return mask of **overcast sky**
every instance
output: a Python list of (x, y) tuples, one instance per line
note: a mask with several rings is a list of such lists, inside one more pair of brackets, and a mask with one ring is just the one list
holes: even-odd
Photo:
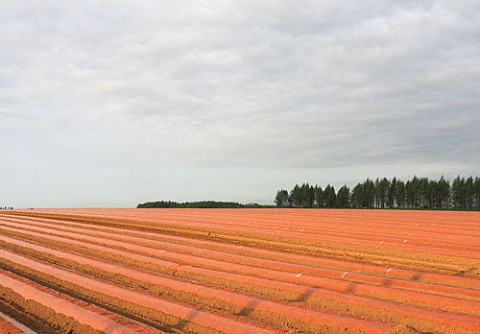
[(247, 202), (273, 203), (276, 191), (298, 183), (352, 185), (368, 177), (395, 176), (406, 179), (415, 175), (433, 178), (478, 175), (480, 161), (480, 1), (303, 0), (262, 1), (244, 0), (167, 1), (31, 1), (0, 0), (0, 204), (18, 207), (130, 207), (147, 200), (229, 200)]

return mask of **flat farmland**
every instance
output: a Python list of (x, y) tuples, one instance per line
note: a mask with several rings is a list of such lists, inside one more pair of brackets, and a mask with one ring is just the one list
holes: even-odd
[(463, 334), (480, 333), (480, 213), (439, 211), (303, 209), (39, 209), (0, 211), (0, 333), (240, 333), (264, 334), (275, 333), (379, 333), (401, 334), (454, 333)]

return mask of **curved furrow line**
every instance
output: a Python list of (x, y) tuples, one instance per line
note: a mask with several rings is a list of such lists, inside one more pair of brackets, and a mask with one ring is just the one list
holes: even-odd
[[(380, 233), (384, 231), (392, 231), (398, 234), (398, 226), (402, 226), (402, 234), (409, 229), (416, 231), (434, 233), (433, 226), (441, 230), (443, 238), (450, 233), (466, 238), (476, 235), (480, 236), (480, 228), (477, 223), (479, 218), (474, 216), (479, 213), (399, 211), (337, 210), (326, 209), (322, 210), (274, 209), (248, 210), (210, 210), (206, 209), (193, 211), (195, 215), (190, 214), (189, 209), (117, 209), (85, 210), (81, 209), (81, 216), (113, 217), (121, 219), (130, 218), (135, 221), (141, 221), (156, 223), (160, 222), (196, 224), (205, 223), (226, 226), (239, 226), (252, 227), (253, 221), (256, 226), (268, 225), (278, 228), (279, 224), (286, 227), (291, 226), (307, 227), (309, 222), (312, 227), (317, 228), (321, 226), (332, 229), (343, 228), (355, 230), (357, 228), (362, 232), (370, 230)], [(460, 214), (464, 214), (455, 220), (443, 221), (439, 218), (446, 216), (451, 219)], [(71, 210), (52, 211), (56, 213), (72, 214)], [(405, 218), (410, 214), (414, 214), (414, 218)], [(459, 227), (452, 231), (452, 226)], [(348, 225), (338, 224), (339, 223), (348, 223)], [(469, 233), (461, 232), (469, 230)], [(157, 213), (161, 211), (161, 216)], [(353, 221), (352, 216), (356, 217)]]
[[(437, 273), (460, 273), (467, 269), (466, 273), (470, 276), (478, 275), (478, 266), (475, 270), (478, 262), (471, 260), (455, 258), (441, 257), (434, 258), (435, 262), (432, 262), (432, 256), (409, 252), (393, 252), (385, 253), (386, 250), (364, 253), (367, 249), (356, 246), (353, 248), (347, 245), (347, 248), (337, 244), (324, 244), (321, 248), (304, 245), (300, 243), (294, 245), (290, 242), (279, 242), (269, 236), (262, 240), (257, 236), (253, 238), (221, 236), (224, 242), (233, 242), (241, 245), (246, 244), (255, 244), (255, 247), (266, 248), (271, 248), (275, 250), (283, 249), (280, 247), (285, 247), (287, 252), (297, 252), (306, 253), (332, 257), (336, 259), (348, 259), (355, 262), (365, 262), (373, 264), (380, 264), (390, 267), (399, 267), (405, 269), (413, 269), (423, 271), (435, 269)], [(207, 234), (195, 233), (193, 237), (203, 238)], [(186, 234), (192, 237), (191, 232), (186, 230)], [(472, 272), (468, 268), (474, 268)], [(438, 272), (439, 268), (443, 271)], [(217, 238), (214, 234), (213, 238)]]
[[(341, 274), (337, 272), (336, 278), (320, 277), (301, 273), (295, 273), (249, 266), (233, 263), (227, 263), (223, 261), (198, 257), (193, 255), (175, 253), (152, 247), (133, 243), (127, 244), (121, 241), (98, 237), (89, 236), (82, 241), (87, 245), (92, 242), (118, 249), (126, 249), (130, 252), (136, 252), (140, 254), (145, 254), (164, 260), (187, 264), (194, 267), (203, 267), (213, 269), (217, 271), (225, 271), (226, 266), (229, 272), (237, 273), (254, 277), (267, 278), (275, 277), (276, 280), (321, 288), (340, 292), (353, 290), (356, 294), (388, 299), (402, 300), (432, 307), (438, 306), (460, 308), (461, 300), (424, 293), (394, 289), (395, 287), (404, 289), (413, 286), (420, 287), (424, 290), (430, 287), (430, 291), (445, 292), (459, 296), (463, 295), (480, 297), (480, 291), (476, 290), (415, 282), (402, 281), (386, 278), (377, 280), (377, 285), (367, 285), (362, 279), (368, 276), (371, 281), (373, 277), (354, 273), (345, 272)], [(53, 233), (49, 228), (37, 228), (35, 233), (30, 231), (30, 234), (40, 236), (38, 232)], [(78, 238), (77, 234), (64, 231), (60, 231), (63, 238), (67, 237)], [(352, 281), (346, 281), (347, 276), (351, 276)], [(110, 235), (110, 237), (118, 239), (117, 235)]]
[[(128, 215), (124, 213), (129, 210), (122, 209), (122, 215), (96, 215), (100, 218), (115, 218), (124, 221), (130, 216), (132, 222), (146, 223), (150, 225), (154, 225), (166, 223), (173, 225), (176, 223), (182, 226), (188, 226), (204, 224), (208, 227), (216, 227), (221, 226), (224, 228), (252, 228), (265, 226), (269, 226), (276, 230), (280, 227), (286, 231), (304, 228), (310, 228), (315, 231), (324, 228), (328, 231), (335, 232), (340, 230), (348, 234), (358, 235), (370, 231), (376, 235), (382, 236), (386, 232), (391, 231), (390, 234), (397, 237), (402, 240), (402, 234), (409, 233), (409, 229), (403, 225), (400, 234), (398, 229), (399, 223), (392, 224), (396, 228), (391, 228), (389, 224), (395, 221), (391, 219), (380, 221), (377, 225), (372, 225), (371, 221), (378, 217), (373, 216), (364, 221), (364, 217), (359, 217), (354, 220), (350, 219), (343, 219), (337, 218), (333, 221), (325, 221), (323, 214), (324, 210), (312, 210), (321, 214), (316, 216), (317, 220), (309, 225), (298, 222), (306, 220), (302, 218), (294, 220), (280, 216), (266, 225), (261, 223), (258, 218), (259, 211), (255, 211), (253, 216), (250, 216), (250, 220), (242, 224), (242, 219), (228, 221), (229, 215), (225, 215), (225, 211), (221, 211), (221, 217), (216, 216), (215, 219), (204, 221), (207, 217), (201, 214), (206, 210), (197, 211), (195, 216), (182, 214), (180, 215), (175, 214), (173, 218), (167, 219), (163, 216), (168, 216), (172, 209), (162, 211), (162, 219), (156, 218), (146, 218), (139, 214), (142, 210), (135, 211), (135, 215)], [(440, 242), (446, 242), (445, 237), (450, 233), (455, 233), (454, 241), (460, 238), (465, 241), (470, 240), (475, 243), (475, 237), (480, 237), (480, 230), (475, 223), (467, 225), (462, 229), (460, 225), (456, 230), (449, 229), (447, 230), (441, 230), (441, 234), (437, 232)], [(410, 232), (418, 233), (427, 232), (432, 235), (440, 228), (436, 222), (433, 226), (427, 226), (424, 231), (417, 226)], [(39, 215), (36, 213), (26, 212), (25, 214)], [(462, 230), (468, 230), (470, 233), (461, 233)], [(87, 210), (81, 217), (90, 213)], [(180, 218), (184, 215), (185, 219)], [(150, 209), (147, 211), (156, 211)], [(308, 210), (302, 211), (308, 213)], [(305, 233), (303, 236), (308, 237)], [(478, 233), (474, 232), (478, 229)]]
[[(409, 281), (423, 281), (440, 285), (441, 281), (444, 285), (459, 286), (480, 289), (480, 281), (463, 277), (445, 275), (433, 273), (408, 270), (383, 266), (378, 266), (361, 263), (322, 258), (306, 255), (290, 253), (283, 253), (280, 261), (279, 256), (279, 252), (270, 250), (245, 246), (233, 245), (216, 241), (210, 241), (191, 238), (168, 235), (161, 235), (157, 233), (129, 230), (113, 227), (105, 227), (99, 226), (94, 229), (91, 225), (75, 222), (63, 222), (55, 219), (37, 218), (31, 218), (29, 217), (22, 222), (31, 222), (34, 226), (55, 228), (55, 226), (68, 227), (76, 227), (89, 232), (84, 234), (95, 234), (97, 231), (102, 232), (114, 233), (119, 236), (131, 236), (139, 238), (144, 242), (149, 242), (149, 240), (155, 240), (160, 242), (178, 245), (189, 245), (204, 250), (216, 250), (236, 255), (247, 255), (248, 259), (257, 257), (268, 260), (275, 259), (276, 262), (283, 263), (290, 263), (336, 270), (342, 273), (346, 271), (362, 273), (388, 278), (397, 278)], [(8, 218), (2, 217), (2, 221), (7, 221), (20, 223), (23, 221), (17, 218)], [(309, 269), (304, 269), (305, 273), (310, 273)], [(295, 269), (291, 271), (297, 271), (300, 269)], [(195, 253), (199, 256), (199, 251)]]
[[(335, 314), (346, 319), (363, 319), (370, 325), (394, 323), (399, 325), (391, 333), (424, 332), (448, 334), (480, 332), (480, 251), (480, 214), (472, 212), (444, 212), (371, 210), (225, 209), (46, 209), (32, 211), (0, 213), (0, 248), (9, 249), (10, 256), (24, 258), (55, 269), (75, 274), (119, 288), (150, 291), (149, 297), (163, 289), (171, 299), (197, 306), (202, 304), (206, 309), (196, 309), (183, 320), (167, 320), (168, 324), (180, 321), (179, 331), (210, 310), (218, 309), (231, 314), (214, 313), (228, 318), (233, 314), (258, 320), (257, 314), (275, 314), (286, 321), (297, 321), (304, 309), (314, 315), (325, 314), (326, 319)], [(75, 291), (79, 288), (92, 298), (97, 293), (103, 304), (116, 299), (56, 278), (30, 268), (0, 257), (0, 266), (51, 282)], [(134, 310), (151, 310), (147, 306), (124, 300)], [(280, 322), (259, 320), (274, 327), (260, 327), (266, 330), (274, 329)], [(121, 301), (117, 301), (113, 310), (125, 310)], [(192, 300), (180, 295), (181, 291), (195, 296)], [(293, 325), (280, 327), (286, 329), (304, 329)], [(195, 322), (200, 334), (206, 327)], [(223, 302), (222, 306), (214, 306), (214, 299)], [(307, 332), (322, 332), (311, 327)]]
[[(272, 328), (264, 328), (244, 321), (236, 320), (227, 316), (200, 310), (177, 303), (171, 302), (155, 296), (140, 292), (98, 279), (96, 279), (40, 261), (5, 250), (0, 249), (0, 258), (14, 263), (18, 263), (29, 268), (40, 272), (44, 272), (66, 282), (72, 283), (81, 288), (98, 293), (110, 295), (141, 306), (191, 322), (195, 323), (203, 327), (212, 329), (221, 332), (239, 333), (246, 334), (250, 333), (254, 334), (258, 333), (267, 334), (279, 333), (279, 331)], [(40, 293), (40, 301), (45, 305), (47, 297)], [(83, 314), (77, 314), (73, 317), (81, 317)], [(13, 289), (17, 287), (12, 283)], [(56, 304), (52, 300), (52, 305)], [(2, 276), (2, 285), (4, 284)], [(110, 330), (107, 326), (107, 332)]]
[[(232, 225), (229, 229), (226, 223), (216, 224), (209, 222), (203, 224), (203, 228), (208, 228), (219, 233), (222, 231), (245, 233), (253, 234), (257, 233), (264, 237), (268, 234), (298, 242), (308, 240), (311, 242), (333, 242), (348, 245), (363, 246), (380, 250), (385, 249), (427, 253), (434, 253), (434, 254), (478, 259), (480, 247), (476, 247), (477, 243), (474, 237), (471, 245), (462, 247), (448, 242), (444, 240), (439, 243), (427, 243), (428, 237), (419, 240), (418, 236), (412, 239), (412, 235), (409, 234), (393, 236), (381, 235), (377, 237), (366, 238), (352, 233), (352, 237), (346, 237), (351, 233), (339, 234), (335, 231), (328, 233), (308, 235), (294, 231), (293, 232), (284, 227), (285, 222), (280, 223), (276, 222), (272, 229), (258, 228), (250, 224), (244, 225), (240, 224)], [(199, 228), (198, 222), (194, 220), (183, 220), (177, 219), (179, 224), (172, 224), (172, 220), (169, 220), (169, 226), (173, 226), (190, 228), (193, 225)], [(472, 237), (472, 232), (465, 238), (465, 242)], [(377, 230), (381, 231), (382, 227), (378, 225)]]
[[(79, 322), (99, 331), (115, 334), (135, 334), (134, 331), (115, 322), (83, 308), (47, 293), (37, 289), (32, 286), (4, 274), (0, 270), (0, 286), (13, 290), (17, 294), (21, 295), (23, 298), (35, 301), (53, 310), (54, 312), (66, 315), (74, 318)], [(2, 250), (0, 250), (0, 257), (5, 255), (8, 257), (9, 254)]]
[(288, 318), (292, 321), (300, 321), (305, 323), (304, 327), (319, 325), (339, 327), (345, 327), (351, 329), (365, 330), (370, 333), (384, 333), (389, 330), (391, 326), (368, 321), (341, 316), (330, 313), (324, 313), (319, 310), (278, 302), (209, 287), (173, 279), (155, 274), (134, 269), (109, 262), (97, 260), (50, 248), (8, 237), (0, 236), (0, 240), (37, 251), (47, 253), (65, 259), (71, 260), (86, 266), (91, 266), (98, 269), (115, 275), (119, 275), (144, 282), (175, 290), (194, 294), (201, 298), (207, 298), (218, 299), (224, 302), (238, 306), (242, 314), (248, 310), (251, 312), (256, 311), (280, 315), (279, 319), (284, 319)]
[[(144, 236), (126, 236), (118, 233), (97, 231), (93, 232), (85, 228), (77, 228), (62, 226), (57, 226), (54, 231), (61, 232), (75, 233), (75, 235), (89, 236), (91, 241), (101, 237), (110, 240), (114, 235), (117, 242), (128, 243), (135, 245), (141, 243), (142, 246), (151, 248), (155, 250), (161, 249), (161, 253), (162, 257), (175, 258), (176, 253), (183, 254), (195, 254), (194, 258), (190, 257), (191, 263), (201, 263), (195, 258), (200, 257), (229, 263), (247, 265), (250, 267), (267, 268), (279, 271), (305, 275), (310, 275), (325, 278), (339, 279), (347, 281), (376, 285), (430, 293), (434, 292), (458, 296), (460, 289), (446, 285), (426, 283), (415, 281), (401, 280), (387, 275), (397, 269), (389, 268), (383, 270), (384, 276), (360, 273), (350, 268), (343, 270), (339, 270), (324, 268), (319, 268), (305, 265), (293, 264), (280, 261), (255, 258), (250, 256), (240, 255), (210, 250), (196, 247), (173, 244), (159, 241), (146, 240)], [(41, 226), (45, 227), (49, 224), (38, 224), (34, 226)], [(64, 234), (64, 236), (72, 235), (74, 234)], [(431, 301), (437, 303), (439, 300)]]
[[(256, 284), (278, 289), (294, 291), (303, 295), (308, 294), (309, 297), (331, 298), (342, 299), (348, 303), (356, 303), (365, 307), (376, 308), (383, 311), (388, 310), (395, 313), (410, 317), (423, 319), (430, 322), (442, 324), (447, 326), (455, 321), (456, 325), (467, 329), (471, 329), (473, 323), (478, 323), (480, 318), (451, 313), (435, 312), (415, 307), (412, 307), (400, 304), (392, 304), (378, 300), (371, 300), (364, 298), (357, 297), (349, 286), (344, 297), (342, 295), (316, 288), (301, 286), (294, 284), (278, 281), (276, 277), (272, 277), (274, 281), (266, 279), (236, 275), (188, 266), (178, 266), (178, 264), (172, 263), (147, 256), (137, 255), (133, 255), (126, 251), (110, 250), (119, 256), (129, 256), (139, 261), (148, 262), (170, 267), (169, 268), (191, 273), (191, 275), (206, 275), (223, 279), (242, 282), (250, 284)], [(99, 251), (108, 251), (107, 247), (94, 246)]]

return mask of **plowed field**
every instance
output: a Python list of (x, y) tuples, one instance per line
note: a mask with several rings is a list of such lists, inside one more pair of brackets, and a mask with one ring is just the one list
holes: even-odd
[(144, 333), (249, 333), (253, 334), (296, 333), (386, 333), (395, 334), (460, 333), (465, 334), (480, 333), (480, 212), (351, 210), (249, 209), (43, 209), (37, 210), (0, 211), (0, 333)]

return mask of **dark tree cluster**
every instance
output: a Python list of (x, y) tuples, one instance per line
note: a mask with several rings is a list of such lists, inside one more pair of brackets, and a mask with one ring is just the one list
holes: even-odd
[(173, 201), (156, 201), (154, 202), (149, 202), (138, 204), (137, 208), (252, 208), (261, 207), (263, 206), (255, 203), (247, 204), (243, 204), (235, 202), (209, 201), (185, 202), (180, 203)]
[(469, 210), (480, 210), (480, 179), (477, 175), (475, 179), (471, 176), (467, 178), (457, 176), (451, 183), (442, 176), (439, 180), (431, 180), (425, 177), (420, 178), (415, 176), (411, 180), (403, 181), (396, 178), (391, 179), (383, 178), (374, 180), (368, 179), (358, 184), (351, 190), (346, 184), (337, 190), (329, 184), (323, 188), (317, 185), (313, 186), (307, 183), (296, 185), (289, 191), (283, 189), (278, 191), (275, 198), (276, 207), (321, 208), (372, 208), (391, 209), (395, 208), (408, 209), (446, 209)]
[(0, 210), (12, 210), (15, 208), (11, 207), (5, 206), (0, 206)]

